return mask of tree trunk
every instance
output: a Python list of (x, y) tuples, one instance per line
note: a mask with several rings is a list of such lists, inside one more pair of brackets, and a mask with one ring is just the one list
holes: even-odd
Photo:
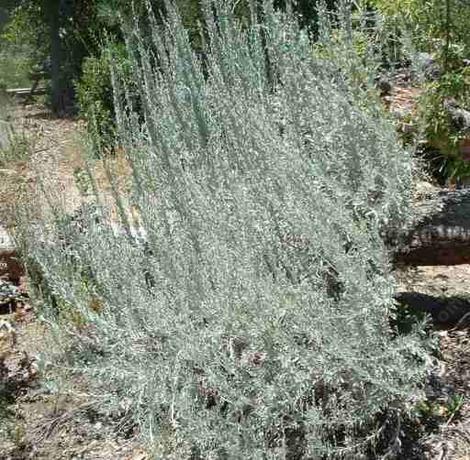
[(43, 0), (44, 10), (48, 21), (49, 29), (50, 51), (51, 64), (50, 68), (51, 90), (51, 103), (53, 111), (60, 116), (66, 115), (73, 107), (73, 78), (75, 77), (69, 69), (72, 51), (69, 44), (64, 43), (64, 38), (61, 33), (67, 33), (67, 27), (63, 27), (68, 24), (69, 18), (72, 17), (75, 5), (74, 0)]
[[(470, 263), (470, 189), (453, 191), (442, 191), (434, 205), (431, 202), (432, 210), (412, 231), (408, 238), (407, 246), (395, 255), (395, 260), (400, 263), (419, 266), (434, 265), (457, 265)], [(423, 202), (422, 207), (430, 206), (430, 203)]]
[(60, 113), (63, 111), (62, 92), (62, 80), (61, 76), (62, 56), (63, 52), (60, 34), (60, 0), (47, 0), (43, 2), (44, 6), (44, 10), (47, 16), (49, 23), (49, 29), (51, 57), (50, 77), (51, 81), (51, 102), (52, 108), (56, 113)]

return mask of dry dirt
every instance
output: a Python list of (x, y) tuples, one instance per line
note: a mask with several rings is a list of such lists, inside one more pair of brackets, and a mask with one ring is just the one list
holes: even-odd
[[(417, 267), (407, 269), (398, 273), (399, 291), (424, 294), (426, 299), (437, 299), (445, 301), (445, 312), (436, 312), (433, 330), (437, 337), (438, 343), (435, 365), (430, 375), (426, 390), (428, 401), (426, 407), (423, 407), (423, 424), (419, 438), (415, 440), (418, 454), (414, 457), (408, 456), (403, 459), (419, 458), (430, 459), (470, 460), (470, 332), (466, 315), (470, 315), (470, 265), (451, 266)], [(458, 320), (449, 325), (447, 320), (450, 312), (459, 311)], [(426, 309), (431, 312), (429, 304)]]
[[(92, 460), (109, 460), (113, 459), (144, 460), (148, 457), (131, 434), (115, 435), (115, 422), (98, 419), (96, 410), (86, 404), (80, 394), (86, 394), (87, 383), (79, 379), (73, 383), (74, 393), (48, 388), (47, 373), (39, 371), (37, 364), (39, 355), (48, 346), (44, 326), (35, 316), (35, 312), (26, 298), (0, 316), (0, 460), (40, 459), (49, 460), (87, 459)], [(51, 193), (49, 197), (54, 205), (60, 205), (67, 213), (77, 209), (86, 199), (86, 191), (75, 185), (83, 177), (84, 163), (81, 152), (84, 148), (80, 135), (84, 127), (79, 121), (67, 119), (57, 119), (40, 106), (17, 107), (13, 117), (15, 134), (27, 140), (28, 152), (19, 152), (18, 157), (0, 158), (0, 228), (14, 231), (17, 213), (28, 204), (36, 203), (42, 182)], [(116, 171), (120, 178), (119, 189), (127, 188), (128, 169), (123, 157), (116, 154), (110, 162), (109, 167)], [(94, 169), (98, 184), (106, 201), (110, 200), (110, 188), (103, 165), (96, 161)], [(40, 208), (33, 206), (31, 215), (34, 219)], [(20, 281), (23, 292), (28, 289), (23, 277)], [(0, 272), (7, 278), (13, 274)]]

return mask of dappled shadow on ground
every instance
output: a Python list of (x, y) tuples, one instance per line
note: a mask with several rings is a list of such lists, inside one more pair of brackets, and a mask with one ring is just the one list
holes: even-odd
[(24, 105), (24, 118), (28, 120), (42, 120), (40, 121), (49, 120), (66, 120), (77, 121), (77, 115), (73, 113), (59, 114), (54, 113), (51, 109), (45, 108), (41, 106), (31, 105)]
[(414, 320), (430, 315), (433, 324), (429, 324), (428, 330), (433, 339), (432, 363), (423, 389), (427, 397), (412, 410), (416, 414), (408, 420), (404, 420), (402, 427), (402, 455), (397, 458), (405, 460), (438, 460), (470, 459), (470, 265), (446, 266), (409, 267), (396, 272), (399, 293), (395, 296), (399, 304), (395, 326), (400, 330), (410, 331)]
[(470, 297), (456, 295), (448, 297), (440, 297), (417, 292), (401, 292), (396, 295), (396, 300), (403, 306), (411, 309), (419, 313), (426, 313), (430, 315), (435, 325), (439, 327), (448, 327), (465, 328), (470, 326)]
[(24, 118), (30, 120), (50, 120), (58, 118), (58, 117), (53, 114), (53, 112), (48, 109), (37, 109), (37, 107), (34, 111), (34, 108), (30, 109), (29, 109), (26, 105), (25, 110)]

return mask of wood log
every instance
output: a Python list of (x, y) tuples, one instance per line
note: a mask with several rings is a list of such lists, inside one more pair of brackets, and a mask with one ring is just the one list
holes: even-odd
[(29, 97), (33, 95), (42, 95), (46, 94), (46, 87), (40, 86), (36, 87), (28, 88), (15, 88), (7, 89), (6, 92), (9, 95), (19, 97)]
[(442, 190), (434, 200), (423, 201), (419, 207), (426, 208), (424, 216), (411, 231), (407, 238), (405, 247), (395, 254), (395, 261), (402, 264), (419, 266), (440, 265), (449, 265), (470, 264), (470, 188), (460, 190)]

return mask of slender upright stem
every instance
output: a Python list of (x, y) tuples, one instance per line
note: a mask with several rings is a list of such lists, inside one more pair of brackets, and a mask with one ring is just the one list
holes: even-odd
[(451, 0), (446, 0), (446, 5), (445, 32), (445, 38), (444, 61), (444, 68), (446, 72), (448, 70), (449, 60), (449, 55), (451, 35), (450, 36), (451, 30)]

